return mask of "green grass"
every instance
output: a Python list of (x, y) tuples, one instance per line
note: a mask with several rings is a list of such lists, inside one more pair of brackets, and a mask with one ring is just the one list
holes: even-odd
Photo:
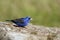
[(60, 24), (60, 1), (58, 0), (0, 0), (0, 21), (5, 21), (7, 19), (13, 19), (27, 16), (31, 16), (33, 18), (32, 23), (34, 24), (48, 26), (58, 26), (59, 28)]

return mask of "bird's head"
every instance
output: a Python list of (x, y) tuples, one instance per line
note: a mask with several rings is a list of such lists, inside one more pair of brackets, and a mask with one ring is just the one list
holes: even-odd
[(33, 19), (29, 16), (27, 16), (26, 19), (31, 20)]

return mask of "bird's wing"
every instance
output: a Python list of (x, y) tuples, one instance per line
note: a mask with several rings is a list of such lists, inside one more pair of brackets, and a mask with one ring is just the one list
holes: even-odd
[(20, 23), (24, 23), (24, 20), (20, 19), (16, 19), (14, 20)]

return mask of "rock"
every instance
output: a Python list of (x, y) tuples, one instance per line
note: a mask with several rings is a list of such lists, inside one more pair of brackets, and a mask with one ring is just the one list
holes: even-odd
[(5, 22), (0, 22), (0, 40), (60, 40), (60, 28), (56, 27), (47, 27), (35, 25), (30, 24), (24, 28), (20, 27), (19, 27), (12, 26), (16, 24)]

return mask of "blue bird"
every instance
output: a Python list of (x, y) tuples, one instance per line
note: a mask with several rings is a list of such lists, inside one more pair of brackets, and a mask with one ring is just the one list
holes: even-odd
[(15, 19), (13, 20), (7, 20), (5, 21), (10, 21), (14, 23), (19, 27), (23, 27), (27, 26), (31, 19), (31, 17), (27, 16), (27, 17)]

